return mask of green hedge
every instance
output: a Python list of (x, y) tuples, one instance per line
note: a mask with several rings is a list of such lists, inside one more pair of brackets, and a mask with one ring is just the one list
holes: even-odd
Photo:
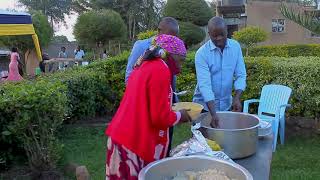
[[(302, 44), (298, 45), (282, 45), (264, 46), (260, 46), (252, 48), (249, 49), (249, 56), (254, 57), (262, 56), (267, 57), (271, 57), (275, 56), (282, 57), (290, 57), (309, 56), (315, 56), (320, 57), (320, 44)], [(246, 53), (245, 49), (243, 49), (244, 54)]]
[[(56, 132), (59, 126), (62, 124), (67, 107), (66, 87), (61, 82), (49, 82), (41, 80), (37, 82), (30, 82), (26, 81), (16, 84), (6, 84), (0, 86), (0, 130), (1, 134), (0, 138), (1, 148), (0, 156), (2, 169), (6, 168), (10, 162), (16, 155), (15, 153), (27, 155), (30, 167), (35, 171), (46, 171), (54, 168), (56, 163), (60, 157), (59, 153), (62, 146), (55, 137)], [(24, 153), (21, 153), (20, 149), (24, 149)]]
[(48, 81), (52, 81), (54, 82), (59, 81), (63, 83), (66, 87), (66, 91), (68, 102), (68, 107), (66, 117), (66, 119), (73, 121), (80, 120), (97, 115), (102, 115), (106, 113), (112, 113), (113, 108), (110, 109), (104, 108), (106, 104), (109, 106), (114, 103), (112, 99), (113, 97), (111, 89), (110, 91), (110, 86), (106, 86), (108, 83), (108, 75), (104, 72), (97, 71), (93, 69), (79, 68), (39, 78)]

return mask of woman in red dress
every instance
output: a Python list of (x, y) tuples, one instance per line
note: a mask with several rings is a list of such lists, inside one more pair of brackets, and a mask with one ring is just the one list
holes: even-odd
[(134, 70), (128, 81), (127, 87), (117, 112), (106, 130), (106, 135), (109, 136), (107, 145), (106, 180), (137, 180), (140, 170), (148, 164), (154, 161), (164, 158), (167, 152), (169, 140), (168, 135), (169, 128), (181, 122), (189, 122), (191, 119), (185, 110), (178, 112), (174, 112), (171, 107), (172, 97), (171, 78), (173, 74), (178, 74), (181, 69), (181, 65), (185, 58), (186, 54), (186, 49), (182, 40), (174, 36), (166, 35), (159, 35), (154, 40), (153, 46), (149, 48), (144, 55), (142, 64)]

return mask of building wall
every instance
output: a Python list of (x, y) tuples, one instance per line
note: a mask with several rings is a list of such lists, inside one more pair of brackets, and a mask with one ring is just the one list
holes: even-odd
[[(260, 1), (256, 1), (248, 0), (247, 3), (246, 9), (247, 21), (247, 25), (259, 26), (269, 33), (271, 33), (267, 41), (262, 44), (299, 44), (316, 43), (320, 43), (320, 38), (316, 37), (311, 37), (311, 33), (307, 30), (301, 26), (283, 17), (280, 11), (280, 2)], [(285, 31), (280, 33), (272, 33), (272, 19), (285, 19)], [(291, 7), (304, 10), (296, 4), (290, 4)]]

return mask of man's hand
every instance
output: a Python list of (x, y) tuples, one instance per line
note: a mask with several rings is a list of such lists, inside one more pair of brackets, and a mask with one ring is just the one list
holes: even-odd
[(215, 102), (213, 101), (209, 101), (208, 103), (207, 101), (207, 106), (212, 118), (211, 119), (210, 126), (213, 128), (218, 128), (219, 126), (219, 119), (216, 113), (215, 106)]
[(219, 119), (217, 115), (215, 113), (212, 117), (210, 125), (212, 128), (219, 128), (220, 127), (219, 124)]
[(242, 90), (236, 90), (235, 97), (233, 98), (232, 109), (233, 112), (242, 112), (242, 106), (241, 101), (240, 99), (242, 94)]
[(234, 98), (233, 100), (232, 107), (232, 111), (235, 112), (242, 112), (242, 106), (241, 102), (239, 98)]
[(192, 120), (188, 113), (185, 109), (183, 109), (179, 111), (181, 113), (181, 117), (180, 122), (183, 123), (187, 123), (192, 121)]

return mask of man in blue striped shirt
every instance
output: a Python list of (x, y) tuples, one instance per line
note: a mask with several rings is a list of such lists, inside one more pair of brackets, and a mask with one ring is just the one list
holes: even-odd
[[(219, 127), (219, 120), (216, 114), (216, 111), (226, 111), (231, 110), (237, 112), (242, 112), (242, 105), (240, 99), (242, 93), (245, 89), (246, 85), (246, 69), (240, 45), (237, 41), (227, 38), (227, 27), (223, 19), (219, 17), (213, 17), (208, 23), (208, 27), (210, 38), (211, 39), (198, 50), (195, 57), (195, 63), (197, 78), (197, 84), (194, 96), (192, 100), (205, 106), (205, 110), (210, 112), (212, 118), (211, 127)], [(232, 91), (234, 87), (235, 95), (232, 99)]]

